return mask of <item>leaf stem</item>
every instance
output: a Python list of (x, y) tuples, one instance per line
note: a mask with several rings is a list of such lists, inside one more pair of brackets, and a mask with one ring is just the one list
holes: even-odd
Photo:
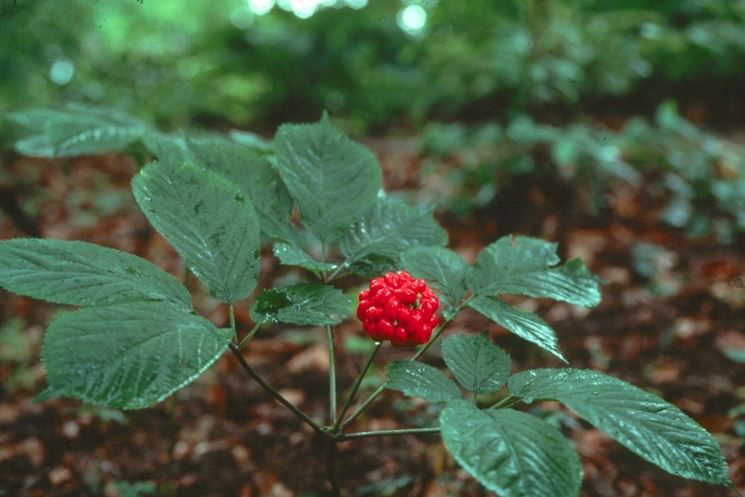
[[(386, 389), (386, 383), (383, 383), (365, 400), (349, 418), (342, 422), (340, 426), (342, 430), (356, 419), (367, 407), (371, 403)], [(420, 348), (409, 360), (416, 360), (423, 355), (440, 336), (448, 325), (452, 322), (452, 318), (439, 325), (435, 332), (427, 343)], [(461, 309), (464, 304), (462, 304), (457, 309), (456, 314)]]
[[(321, 239), (320, 241), (321, 245), (321, 262), (325, 264), (327, 263), (328, 255), (327, 251), (327, 247), (325, 243), (325, 240)], [(327, 283), (332, 279), (328, 277), (327, 271), (323, 270), (320, 273), (320, 277), (323, 283)]]
[(236, 341), (240, 340), (239, 339), (238, 332), (236, 325), (235, 313), (234, 306), (231, 302), (229, 305), (229, 316), (231, 329), (232, 329), (236, 337)]
[(331, 281), (335, 279), (339, 274), (342, 270), (346, 269), (347, 265), (346, 261), (343, 263), (338, 265), (338, 266), (326, 279), (326, 281)]
[(421, 357), (439, 338), (450, 321), (447, 321), (440, 326), (435, 332), (430, 339), (425, 345), (418, 349), (418, 351), (412, 356), (410, 360), (415, 361)]
[(334, 340), (334, 335), (331, 325), (326, 325), (326, 335), (328, 347), (329, 375), (329, 416), (330, 424), (335, 425), (337, 424), (337, 399), (336, 376)]
[(347, 420), (343, 421), (340, 427), (342, 430), (356, 419), (367, 407), (371, 403), (385, 390), (385, 382), (375, 390), (357, 409)]
[(255, 335), (263, 323), (259, 322), (254, 325), (254, 326), (249, 332), (237, 345), (238, 348), (241, 349), (252, 340)]
[(498, 409), (508, 407), (513, 405), (520, 401), (520, 398), (511, 394), (510, 394), (500, 400), (487, 409)]
[(245, 372), (276, 400), (281, 403), (312, 428), (316, 432), (325, 436), (329, 434), (299, 408), (293, 404), (272, 387), (250, 366), (237, 346), (231, 343), (229, 347), (232, 352)]
[[(325, 326), (328, 349), (329, 377), (329, 424), (336, 426), (337, 422), (337, 399), (336, 376), (334, 341), (334, 335), (331, 325)], [(332, 497), (341, 497), (341, 490), (339, 482), (339, 469), (337, 442), (335, 439), (330, 437), (330, 432), (324, 430), (324, 434), (329, 437), (326, 441), (326, 455), (327, 477), (331, 485)], [(326, 263), (327, 259), (327, 250), (325, 241), (322, 237), (321, 242), (322, 262)], [(325, 284), (329, 281), (325, 271), (321, 271), (321, 279)]]
[(406, 435), (425, 434), (440, 433), (440, 427), (433, 427), (431, 428), (414, 428), (396, 429), (372, 431), (354, 432), (356, 433), (343, 434), (339, 436), (339, 440), (344, 440), (392, 435), (395, 436)]
[(358, 391), (360, 386), (382, 345), (382, 342), (376, 342), (376, 346), (371, 353), (366, 363), (358, 377), (346, 401), (334, 427), (334, 431), (338, 430), (343, 419), (346, 413)]

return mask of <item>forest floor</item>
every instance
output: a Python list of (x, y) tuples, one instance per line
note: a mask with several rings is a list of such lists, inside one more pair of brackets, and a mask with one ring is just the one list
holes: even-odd
[[(546, 319), (557, 332), (562, 351), (573, 367), (598, 369), (656, 393), (680, 407), (716, 436), (728, 461), (733, 482), (745, 493), (745, 330), (745, 247), (721, 243), (712, 238), (694, 239), (656, 222), (659, 201), (644, 186), (612, 185), (605, 191), (606, 209), (593, 216), (565, 196), (581, 193), (546, 178), (509, 184), (491, 204), (457, 220), (441, 215), (453, 248), (471, 262), (482, 247), (506, 233), (519, 233), (559, 241), (563, 256), (582, 256), (592, 271), (605, 279), (602, 304), (590, 310), (550, 301), (520, 301)], [(59, 307), (0, 292), (0, 496), (61, 497), (157, 495), (190, 497), (307, 497), (328, 495), (322, 446), (310, 431), (248, 378), (229, 353), (195, 383), (150, 409), (123, 412), (81, 405), (77, 400), (32, 401), (45, 384), (39, 349), (44, 328)], [(179, 259), (139, 212), (128, 188), (137, 167), (129, 157), (111, 156), (54, 161), (17, 158), (7, 167), (3, 186), (14, 189), (44, 237), (90, 241), (141, 255), (178, 276), (184, 272)], [(449, 458), (436, 435), (382, 437), (341, 443), (341, 484), (347, 496), (475, 497), (489, 495)], [(584, 466), (583, 497), (723, 497), (731, 495), (727, 489), (674, 477), (650, 465), (564, 410), (551, 417), (574, 442)], [(269, 327), (258, 335), (246, 352), (246, 357), (274, 387), (316, 419), (324, 419), (328, 401), (326, 344), (320, 329), (279, 330)], [(355, 424), (356, 431), (424, 425), (437, 418), (437, 408), (387, 390)], [(417, 152), (406, 139), (369, 142), (381, 159), (388, 189), (420, 191)], [(463, 312), (448, 330), (487, 331), (495, 342), (512, 354), (515, 370), (561, 364), (474, 313)], [(339, 392), (349, 388), (360, 370), (368, 348), (355, 319), (337, 329)], [(197, 310), (221, 327), (228, 323), (226, 308), (207, 297), (203, 288), (192, 282)], [(262, 262), (260, 286), (289, 275), (266, 251)], [(384, 347), (366, 387), (379, 385), (386, 359), (408, 357), (409, 352)], [(5, 217), (0, 216), (0, 240), (25, 235)], [(246, 305), (237, 305), (237, 325), (246, 331), (252, 325)], [(440, 366), (437, 347), (423, 359)]]

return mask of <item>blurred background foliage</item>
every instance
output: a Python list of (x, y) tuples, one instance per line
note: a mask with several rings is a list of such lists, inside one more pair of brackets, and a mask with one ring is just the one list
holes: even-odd
[[(509, 178), (537, 174), (566, 180), (586, 194), (590, 211), (603, 210), (603, 188), (610, 180), (635, 184), (648, 179), (667, 202), (659, 220), (695, 235), (716, 232), (724, 241), (745, 230), (745, 155), (740, 145), (704, 132), (704, 126), (730, 130), (745, 118), (745, 0), (473, 0), (466, 2), (439, 0), (92, 0), (0, 0), (0, 114), (39, 107), (61, 108), (67, 102), (112, 107), (165, 130), (192, 127), (224, 130), (245, 128), (268, 136), (282, 122), (315, 120), (324, 109), (354, 134), (409, 132), (421, 136), (419, 151), (425, 156), (424, 173), (436, 171), (449, 177), (451, 196), (433, 196), (441, 210), (460, 216), (488, 206)], [(16, 128), (5, 126), (6, 144), (18, 137)]]
[[(551, 108), (556, 116), (571, 116), (617, 97), (632, 96), (646, 105), (659, 103), (667, 96), (684, 96), (718, 88), (736, 88), (745, 70), (745, 0), (474, 0), (467, 2), (428, 0), (203, 0), (67, 0), (61, 3), (42, 0), (1, 0), (0, 25), (3, 41), (0, 53), (0, 112), (67, 101), (110, 105), (167, 126), (183, 126), (196, 120), (202, 123), (263, 126), (271, 130), (278, 122), (316, 118), (323, 108), (365, 130), (399, 122), (421, 124), (425, 119), (490, 118)], [(733, 94), (731, 105), (744, 105)]]

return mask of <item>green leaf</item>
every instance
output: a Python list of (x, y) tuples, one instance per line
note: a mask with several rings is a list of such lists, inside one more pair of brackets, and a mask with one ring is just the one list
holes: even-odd
[(159, 133), (152, 133), (145, 137), (145, 145), (153, 152), (160, 162), (175, 166), (179, 166), (186, 162), (191, 162), (218, 173), (239, 187), (251, 200), (260, 219), (261, 231), (269, 238), (289, 241), (296, 245), (301, 243), (300, 237), (291, 224), (291, 216), (294, 202), (278, 173), (266, 158), (258, 155), (251, 148), (218, 136), (191, 138)]
[(338, 231), (349, 226), (370, 209), (381, 186), (381, 170), (376, 158), (366, 147), (351, 140), (330, 124), (329, 119), (325, 116), (319, 123), (281, 126), (274, 139), (278, 170), (292, 196), (297, 202), (303, 224), (322, 241), (335, 239)]
[(468, 279), (469, 286), (476, 295), (518, 294), (533, 297), (546, 297), (588, 307), (596, 305), (600, 302), (599, 279), (588, 271), (583, 262), (578, 259), (569, 260), (564, 266), (556, 266), (560, 261), (556, 251), (557, 244), (526, 237), (507, 237), (501, 238), (488, 246), (480, 253)]
[(408, 270), (413, 276), (424, 279), (453, 305), (459, 304), (467, 290), (465, 282), (465, 276), (470, 269), (466, 261), (453, 251), (440, 247), (414, 247), (403, 253), (401, 260), (404, 268)]
[(279, 242), (274, 244), (273, 249), (274, 255), (279, 259), (282, 264), (301, 267), (316, 273), (333, 270), (337, 268), (336, 264), (320, 262), (314, 259), (308, 254), (297, 246), (287, 243)]
[(562, 402), (596, 427), (606, 433), (643, 458), (669, 472), (686, 478), (725, 485), (730, 483), (727, 466), (716, 441), (701, 427), (679, 409), (656, 396), (620, 380), (595, 371), (572, 369), (539, 369), (522, 372), (510, 378), (508, 384), (511, 392), (529, 403), (536, 399), (554, 399)]
[(85, 106), (78, 104), (68, 104), (65, 110), (36, 109), (12, 114), (10, 119), (36, 133), (17, 142), (16, 147), (19, 152), (27, 155), (47, 157), (63, 157), (94, 154), (125, 149), (128, 145), (142, 138), (147, 129), (145, 125), (131, 116), (116, 110)]
[(444, 340), (442, 344), (443, 357), (448, 367), (462, 386), (471, 391), (478, 394), (498, 391), (505, 383), (511, 371), (511, 360), (508, 354), (500, 348), (493, 344), (486, 333), (469, 335), (461, 334), (453, 335)]
[(154, 302), (139, 302), (84, 309), (62, 315), (52, 322), (45, 334), (42, 349), (42, 359), (47, 370), (48, 389), (41, 394), (41, 398), (60, 397), (74, 397), (86, 402), (115, 408), (136, 409), (150, 406), (193, 381), (224, 352), (233, 333), (228, 329), (217, 329), (206, 319), (186, 312), (168, 303)]
[(354, 273), (366, 279), (371, 279), (387, 272), (392, 271), (397, 269), (399, 265), (397, 258), (383, 255), (373, 254), (368, 254), (356, 259), (347, 261), (345, 264)]
[(420, 397), (430, 402), (448, 402), (452, 400), (461, 398), (461, 393), (456, 384), (436, 368), (417, 361), (405, 360), (407, 361), (391, 361), (387, 367), (387, 380), (386, 387), (403, 392), (406, 396)]
[(340, 290), (331, 286), (313, 283), (266, 290), (258, 297), (251, 311), (252, 318), (258, 322), (278, 322), (305, 325), (333, 325), (341, 322), (352, 313), (353, 307), (352, 299)]
[(42, 130), (45, 125), (51, 121), (61, 121), (65, 119), (67, 115), (66, 111), (50, 109), (38, 108), (8, 114), (7, 116), (10, 121), (29, 131), (37, 131)]
[(231, 140), (247, 147), (258, 154), (265, 155), (273, 154), (274, 149), (272, 144), (259, 135), (249, 132), (241, 130), (233, 129), (228, 134)]
[(94, 122), (107, 121), (124, 127), (134, 127), (142, 125), (141, 121), (123, 112), (112, 108), (98, 107), (77, 103), (68, 103), (63, 110), (46, 109), (42, 108), (16, 112), (9, 114), (10, 120), (30, 131), (38, 131), (49, 125), (60, 126), (65, 123), (74, 122)]
[(64, 107), (66, 112), (71, 113), (75, 113), (104, 120), (123, 126), (135, 126), (143, 124), (140, 120), (123, 111), (114, 108), (90, 105), (76, 102), (68, 102)]
[(15, 144), (15, 150), (19, 153), (25, 156), (51, 158), (56, 157), (54, 144), (44, 135), (35, 135), (20, 139)]
[(535, 344), (566, 362), (558, 347), (558, 340), (553, 329), (537, 315), (531, 312), (518, 309), (497, 298), (485, 296), (477, 296), (468, 301), (468, 306), (520, 337)]
[(14, 239), (0, 242), (0, 286), (15, 293), (60, 304), (81, 305), (104, 305), (146, 300), (169, 301), (188, 311), (192, 308), (190, 295), (186, 289), (177, 279), (143, 259), (131, 254), (85, 242), (37, 239)]
[(191, 137), (186, 140), (187, 146), (192, 155), (199, 165), (222, 174), (238, 184), (248, 187), (248, 183), (251, 179), (251, 169), (256, 162), (264, 162), (265, 159), (257, 155), (250, 149), (221, 136), (208, 136), (204, 137)]
[(132, 186), (135, 197), (142, 210), (150, 222), (173, 246), (193, 273), (206, 284), (211, 294), (220, 301), (231, 302), (247, 297), (255, 288), (258, 276), (259, 256), (259, 221), (251, 203), (240, 189), (217, 174), (189, 164), (179, 166), (157, 163), (148, 164), (134, 179)]
[(582, 467), (576, 453), (562, 434), (545, 422), (529, 414), (509, 409), (479, 410), (470, 402), (460, 401), (449, 404), (440, 414), (441, 433), (445, 446), (462, 467), (472, 475), (488, 489), (503, 497), (578, 497), (582, 480)]
[(288, 241), (296, 245), (300, 244), (299, 236), (291, 224), (292, 211), (294, 203), (279, 174), (265, 157), (259, 156), (247, 146), (221, 138), (211, 138), (188, 139), (188, 148), (198, 164), (220, 174), (238, 186), (251, 200), (260, 218), (262, 232), (270, 238)]
[(340, 241), (340, 249), (347, 260), (344, 264), (356, 271), (360, 268), (371, 267), (380, 272), (397, 268), (402, 253), (409, 248), (419, 246), (444, 246), (448, 239), (447, 234), (443, 228), (439, 226), (430, 213), (411, 206), (402, 200), (389, 197), (378, 198), (372, 209), (348, 230)]
[(186, 162), (196, 162), (187, 145), (186, 139), (182, 136), (157, 132), (149, 132), (143, 139), (144, 145), (155, 157), (159, 162), (174, 165), (180, 165)]

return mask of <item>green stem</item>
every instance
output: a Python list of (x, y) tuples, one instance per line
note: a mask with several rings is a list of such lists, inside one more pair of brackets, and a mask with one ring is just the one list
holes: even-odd
[(342, 430), (356, 419), (367, 407), (371, 403), (385, 390), (385, 382), (375, 390), (357, 409), (347, 420), (343, 421), (340, 427)]
[(520, 401), (520, 398), (510, 394), (500, 400), (487, 409), (498, 409), (508, 407), (513, 405)]
[(473, 294), (463, 300), (460, 304), (458, 304), (452, 316), (449, 320), (444, 321), (435, 331), (433, 335), (427, 343), (422, 347), (412, 356), (411, 360), (416, 360), (420, 357), (438, 340), (440, 336), (444, 331), (446, 327), (450, 324), (455, 317), (467, 304), (473, 297)]
[(410, 360), (415, 361), (421, 357), (439, 338), (450, 321), (447, 321), (440, 326), (435, 332), (427, 343), (423, 346), (412, 356)]
[(362, 371), (358, 377), (346, 401), (334, 427), (334, 431), (338, 430), (343, 419), (346, 413), (358, 391), (360, 386), (382, 345), (382, 342), (377, 342), (375, 348), (371, 353)]
[(416, 428), (396, 429), (373, 431), (367, 431), (343, 434), (339, 437), (339, 440), (343, 440), (393, 435), (395, 436), (406, 435), (425, 434), (440, 433), (440, 427), (434, 427), (432, 428)]
[(260, 322), (255, 324), (255, 325), (243, 339), (237, 345), (238, 348), (241, 349), (252, 340), (262, 324), (262, 322)]
[(335, 279), (339, 274), (342, 270), (346, 269), (347, 266), (346, 263), (341, 263), (326, 279), (326, 281), (331, 281)]
[[(342, 422), (340, 426), (342, 430), (356, 419), (367, 407), (371, 403), (385, 390), (387, 384), (383, 383), (365, 400), (349, 418)], [(419, 349), (410, 359), (414, 361), (423, 355), (440, 336), (452, 320), (452, 319), (442, 323), (436, 330), (428, 342)], [(464, 302), (462, 305), (457, 308), (456, 314), (465, 304)]]
[(328, 433), (299, 408), (293, 404), (272, 387), (248, 364), (240, 350), (237, 346), (231, 343), (229, 347), (232, 352), (245, 372), (276, 400), (285, 406), (315, 431), (320, 434), (328, 437)]
[(231, 302), (229, 305), (229, 311), (230, 325), (236, 337), (236, 341), (240, 340), (239, 339), (238, 332), (236, 325), (235, 313), (234, 306)]
[(328, 347), (329, 375), (329, 416), (330, 424), (336, 425), (337, 421), (337, 399), (336, 376), (334, 341), (334, 335), (331, 326), (327, 325), (326, 328), (326, 335)]

